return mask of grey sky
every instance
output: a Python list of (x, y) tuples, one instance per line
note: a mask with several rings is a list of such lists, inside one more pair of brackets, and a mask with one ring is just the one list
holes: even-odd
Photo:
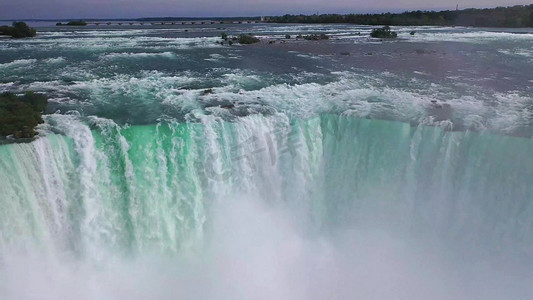
[(518, 4), (531, 4), (533, 0), (441, 0), (437, 1), (429, 0), (292, 0), (149, 0), (0, 0), (0, 19), (31, 19), (78, 18), (118, 18), (141, 17), (184, 16), (196, 17), (201, 16), (244, 16), (277, 15), (299, 13), (307, 14), (316, 13), (347, 13), (400, 11), (418, 9), (431, 9), (435, 10), (448, 9), (454, 9), (457, 3), (461, 8), (474, 7), (485, 7), (506, 6)]

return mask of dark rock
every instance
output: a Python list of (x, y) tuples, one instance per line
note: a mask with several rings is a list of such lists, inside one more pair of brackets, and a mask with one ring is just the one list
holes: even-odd
[(260, 40), (257, 38), (251, 35), (240, 35), (238, 38), (238, 42), (241, 44), (251, 44), (258, 43)]
[(451, 105), (446, 103), (439, 103), (435, 100), (431, 100), (432, 103), (428, 110), (428, 115), (433, 116), (434, 120), (438, 122), (442, 121), (449, 120), (452, 118), (453, 113)]
[(307, 35), (303, 37), (306, 40), (318, 41), (319, 40), (327, 40), (330, 38), (325, 34), (319, 34), (321, 35), (315, 34), (310, 34), (312, 35)]
[(202, 91), (201, 95), (205, 96), (206, 95), (213, 94), (214, 92), (212, 88), (208, 88), (210, 89), (204, 89), (206, 90)]
[(227, 109), (231, 109), (235, 108), (235, 105), (233, 104), (224, 104), (219, 106), (222, 108)]

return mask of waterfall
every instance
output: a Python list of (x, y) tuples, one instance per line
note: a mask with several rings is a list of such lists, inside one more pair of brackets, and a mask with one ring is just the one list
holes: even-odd
[[(0, 261), (9, 264), (10, 256), (19, 251), (44, 253), (45, 257), (61, 260), (65, 255), (76, 261), (106, 262), (110, 255), (133, 258), (158, 253), (171, 257), (201, 253), (217, 246), (217, 240), (229, 232), (217, 227), (225, 213), (261, 223), (267, 215), (247, 216), (247, 210), (227, 212), (237, 200), (246, 205), (277, 208), (289, 215), (297, 238), (286, 239), (284, 235), (265, 236), (271, 240), (282, 240), (287, 252), (306, 248), (306, 238), (317, 239), (352, 230), (388, 233), (406, 240), (418, 238), (443, 244), (473, 256), (529, 258), (533, 257), (533, 143), (531, 139), (497, 135), (486, 132), (455, 132), (436, 127), (335, 115), (324, 115), (306, 119), (291, 119), (281, 113), (269, 116), (251, 115), (231, 122), (208, 116), (198, 123), (163, 122), (155, 125), (119, 126), (110, 120), (97, 118), (82, 119), (76, 115), (49, 115), (46, 121), (52, 129), (31, 143), (3, 145), (0, 150)], [(262, 245), (261, 235), (249, 239)], [(284, 217), (275, 222), (274, 228), (285, 222)], [(323, 258), (330, 252), (320, 247)], [(264, 255), (272, 255), (267, 246)]]

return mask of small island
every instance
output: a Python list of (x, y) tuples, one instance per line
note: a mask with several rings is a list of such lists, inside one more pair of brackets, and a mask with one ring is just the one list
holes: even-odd
[(384, 26), (384, 27), (376, 29), (373, 29), (370, 35), (374, 38), (389, 39), (397, 38), (397, 33), (391, 30), (390, 26)]
[(31, 92), (28, 92), (20, 96), (10, 93), (6, 93), (0, 94), (0, 138), (27, 139), (34, 138), (37, 134), (35, 129), (37, 125), (43, 123), (42, 114), (46, 109), (48, 102), (47, 98), (44, 95)]
[(13, 38), (19, 38), (32, 37), (36, 36), (36, 30), (32, 28), (31, 28), (24, 22), (13, 22), (13, 26), (0, 26), (0, 35), (5, 35), (10, 36)]
[(56, 23), (56, 26), (87, 26), (87, 23), (85, 21), (79, 20), (77, 21), (70, 21), (67, 23), (62, 23), (60, 22)]

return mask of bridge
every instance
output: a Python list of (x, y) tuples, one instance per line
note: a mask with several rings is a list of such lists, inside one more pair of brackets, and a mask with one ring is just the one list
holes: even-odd
[(100, 26), (111, 26), (115, 25), (122, 26), (141, 26), (164, 25), (203, 25), (226, 24), (248, 24), (263, 23), (258, 20), (241, 20), (239, 21), (116, 21), (90, 22), (86, 22), (87, 25)]

